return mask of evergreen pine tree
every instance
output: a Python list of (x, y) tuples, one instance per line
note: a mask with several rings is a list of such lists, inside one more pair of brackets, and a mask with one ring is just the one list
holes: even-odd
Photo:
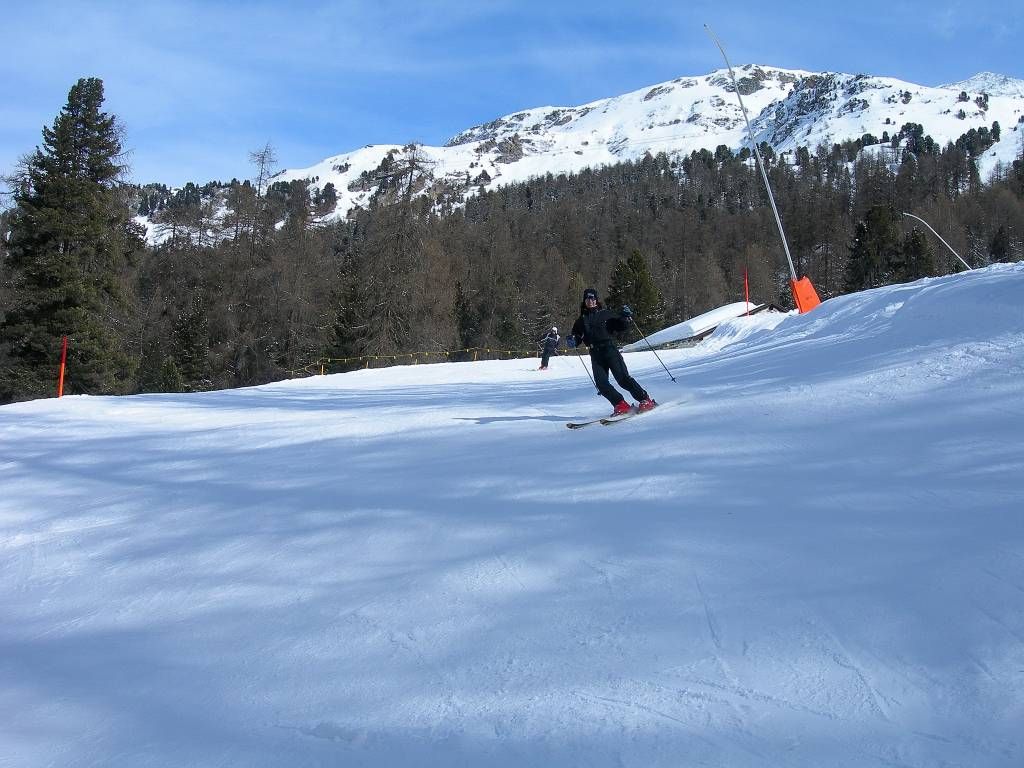
[(343, 266), (338, 286), (332, 296), (333, 314), (333, 332), (326, 348), (326, 357), (335, 360), (356, 357), (370, 353), (372, 340), (368, 331), (368, 319), (373, 312), (372, 299), (360, 271), (359, 258), (349, 257)]
[(990, 257), (992, 261), (997, 262), (1008, 261), (1010, 253), (1010, 241), (1009, 232), (1005, 225), (1000, 225), (994, 235), (990, 245)]
[(332, 214), (337, 206), (337, 191), (333, 182), (327, 182), (323, 189), (320, 191), (318, 199), (316, 202), (316, 212), (320, 215)]
[(184, 386), (193, 391), (200, 391), (209, 388), (209, 325), (205, 306), (201, 296), (194, 296), (178, 315), (174, 324), (173, 332), (175, 356), (175, 361)]
[(932, 247), (925, 235), (919, 228), (915, 227), (905, 237), (900, 248), (894, 271), (894, 279), (899, 282), (907, 282), (934, 275), (935, 271), (934, 255)]
[(164, 357), (159, 370), (158, 378), (155, 384), (156, 391), (167, 393), (176, 393), (185, 391), (186, 386), (183, 378), (173, 358), (169, 355)]
[(454, 311), (459, 342), (463, 349), (468, 349), (476, 346), (480, 343), (481, 331), (480, 313), (479, 308), (473, 300), (465, 293), (461, 281), (456, 281), (455, 290)]
[(846, 274), (846, 290), (851, 292), (885, 285), (891, 278), (895, 264), (899, 256), (899, 234), (894, 211), (890, 207), (875, 205), (868, 210), (863, 220), (857, 223)]
[(128, 391), (132, 378), (132, 361), (128, 354), (126, 308), (127, 267), (142, 244), (124, 200), (119, 197), (121, 130), (114, 116), (100, 111), (104, 97), (101, 79), (80, 79), (70, 90), (67, 102), (51, 126), (43, 128), (43, 142), (27, 160), (24, 183), (15, 191), (6, 262), (8, 305), (0, 321), (0, 403), (43, 396), (54, 393), (61, 336), (69, 335), (68, 367), (64, 391), (98, 394)]
[(619, 261), (614, 265), (610, 282), (605, 301), (609, 307), (620, 308), (625, 305), (629, 305), (633, 311), (636, 324), (646, 333), (661, 329), (664, 323), (665, 307), (660, 293), (655, 285), (646, 261), (639, 250), (634, 250), (626, 261)]

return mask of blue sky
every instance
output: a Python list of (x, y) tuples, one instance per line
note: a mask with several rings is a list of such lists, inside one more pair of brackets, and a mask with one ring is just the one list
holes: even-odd
[(928, 86), (957, 81), (986, 70), (1024, 79), (1019, 43), (1024, 36), (1024, 12), (1019, 1), (852, 2), (834, 10), (824, 2), (766, 2), (751, 10), (723, 2), (569, 2), (524, 0), (327, 2), (318, 0), (117, 2), (56, 0), (15, 1), (3, 4), (4, 54), (0, 59), (0, 172), (11, 172), (18, 158), (39, 144), (43, 124), (51, 124), (77, 78), (95, 76), (104, 79), (108, 108), (125, 126), (132, 180), (179, 184), (253, 175), (247, 155), (269, 142), (276, 150), (279, 167), (302, 167), (370, 143), (441, 143), (466, 128), (527, 107), (576, 105), (682, 76), (703, 74), (723, 66), (720, 55), (702, 29), (707, 22), (721, 38), (734, 64), (755, 63), (798, 69), (889, 75)]

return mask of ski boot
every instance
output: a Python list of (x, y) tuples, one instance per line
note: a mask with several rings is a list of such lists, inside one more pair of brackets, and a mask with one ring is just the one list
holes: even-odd
[(628, 401), (622, 400), (614, 406), (614, 410), (610, 416), (614, 417), (630, 413), (632, 409)]

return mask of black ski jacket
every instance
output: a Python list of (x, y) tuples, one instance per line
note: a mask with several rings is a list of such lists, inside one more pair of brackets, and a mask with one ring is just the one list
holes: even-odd
[(581, 340), (590, 348), (614, 345), (613, 333), (628, 330), (630, 326), (629, 320), (620, 316), (618, 312), (606, 308), (599, 304), (596, 309), (589, 310), (581, 305), (581, 314), (574, 324), (572, 330), (572, 335), (578, 344)]
[(559, 344), (560, 338), (557, 334), (547, 334), (542, 341), (544, 345), (543, 349), (544, 353), (550, 355), (556, 353)]

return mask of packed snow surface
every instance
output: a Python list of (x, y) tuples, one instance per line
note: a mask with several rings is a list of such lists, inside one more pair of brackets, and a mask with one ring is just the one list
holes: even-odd
[[(747, 313), (758, 308), (763, 305), (750, 302), (734, 302), (718, 308), (713, 309), (681, 323), (645, 335), (645, 339), (623, 346), (623, 351), (632, 351), (645, 350), (654, 345), (690, 339), (717, 327), (721, 323)], [(773, 323), (778, 321), (770, 320), (768, 322)]]
[(532, 360), (397, 367), (206, 394), (63, 398), (0, 407), (0, 767), (12, 766), (721, 766), (725, 767), (1022, 766), (1024, 757), (1024, 262), (828, 300), (808, 315), (768, 313), (727, 321), (698, 347), (659, 353), (678, 381), (674, 385), (650, 353), (627, 354), (630, 369), (662, 404), (657, 411), (619, 424), (568, 431), (563, 422), (608, 412), (574, 355), (556, 358), (546, 373)]

